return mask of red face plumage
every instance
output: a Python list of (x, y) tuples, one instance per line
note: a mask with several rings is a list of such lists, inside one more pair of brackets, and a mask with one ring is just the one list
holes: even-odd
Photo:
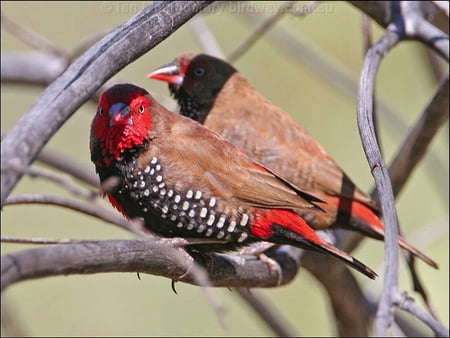
[(147, 92), (143, 90), (136, 91), (134, 87), (128, 89), (128, 85), (121, 85), (120, 88), (114, 87), (102, 93), (99, 102), (97, 112), (92, 124), (93, 137), (100, 141), (104, 164), (109, 165), (112, 160), (119, 159), (125, 151), (143, 143), (152, 127), (152, 121), (150, 109), (150, 101), (147, 96)]

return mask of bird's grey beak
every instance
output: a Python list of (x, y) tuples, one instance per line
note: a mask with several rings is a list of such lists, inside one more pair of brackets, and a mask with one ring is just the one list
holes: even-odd
[(109, 127), (116, 125), (133, 125), (133, 120), (131, 116), (131, 111), (130, 107), (126, 104), (122, 102), (117, 102), (111, 106), (108, 113), (110, 117)]
[(154, 79), (167, 82), (172, 85), (181, 86), (183, 82), (184, 76), (180, 71), (180, 68), (178, 62), (172, 62), (148, 74), (147, 77), (148, 78)]

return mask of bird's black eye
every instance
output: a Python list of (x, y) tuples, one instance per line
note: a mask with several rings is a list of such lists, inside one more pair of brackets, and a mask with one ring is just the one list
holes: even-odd
[(139, 111), (141, 114), (144, 113), (145, 109), (143, 105), (140, 105), (139, 107)]
[(99, 114), (100, 116), (104, 116), (104, 112), (103, 108), (99, 108)]
[(205, 73), (205, 69), (202, 67), (198, 67), (194, 69), (194, 75), (197, 77), (202, 77)]

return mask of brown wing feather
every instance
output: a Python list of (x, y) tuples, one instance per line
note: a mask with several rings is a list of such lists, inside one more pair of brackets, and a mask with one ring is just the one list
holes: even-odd
[[(288, 182), (279, 177), (245, 156), (242, 150), (216, 133), (192, 120), (166, 110), (162, 107), (156, 108), (156, 103), (154, 103), (153, 123), (159, 123), (157, 130), (163, 130), (162, 135), (152, 135), (153, 139), (151, 143), (152, 153), (157, 152), (159, 157), (170, 153), (170, 158), (177, 163), (177, 168), (184, 166), (185, 170), (181, 171), (174, 167), (166, 166), (165, 170), (171, 172), (167, 176), (173, 181), (168, 184), (190, 184), (185, 175), (186, 171), (194, 175), (191, 175), (198, 179), (197, 185), (204, 191), (210, 191), (212, 195), (238, 199), (240, 202), (256, 207), (298, 209), (305, 208), (319, 208), (312, 202), (321, 201), (309, 194), (304, 194)], [(164, 119), (159, 119), (157, 114), (163, 111), (165, 115)], [(157, 138), (163, 138), (165, 142), (159, 142)], [(143, 156), (142, 161), (149, 161)]]
[[(259, 160), (276, 172), (283, 173), (283, 176), (306, 191), (320, 198), (325, 193), (332, 196), (343, 197), (356, 200), (374, 209), (378, 209), (376, 203), (366, 194), (354, 185), (348, 177), (344, 178), (344, 172), (315, 139), (304, 129), (295, 122), (293, 118), (256, 91), (246, 79), (239, 73), (235, 73), (225, 85), (217, 99), (213, 108), (205, 122), (208, 127), (231, 139), (236, 144), (252, 153), (252, 158)], [(241, 123), (245, 117), (245, 126)], [(235, 92), (239, 92), (238, 100)], [(262, 138), (266, 142), (259, 142)], [(276, 139), (271, 135), (277, 135)], [(282, 163), (279, 158), (283, 158)]]

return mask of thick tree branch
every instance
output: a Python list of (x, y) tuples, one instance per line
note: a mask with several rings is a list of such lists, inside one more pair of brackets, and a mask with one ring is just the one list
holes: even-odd
[(1, 162), (1, 206), (22, 175), (10, 167), (15, 163), (25, 166), (31, 163), (45, 144), (69, 117), (107, 80), (121, 69), (154, 47), (177, 29), (199, 11), (209, 5), (212, 1), (195, 1), (189, 2), (175, 1), (173, 2), (154, 2), (123, 25), (116, 29), (94, 45), (80, 57), (54, 82), (48, 87), (33, 106), (19, 121), (3, 140), (1, 146), (2, 157)]
[[(186, 272), (189, 265), (180, 260), (180, 253), (178, 249), (165, 245), (153, 240), (127, 240), (97, 241), (56, 245), (39, 248), (25, 250), (2, 256), (2, 272), (1, 285), (2, 291), (15, 282), (42, 277), (61, 275), (101, 273), (108, 272), (135, 272), (153, 274), (188, 283), (199, 285), (195, 278), (194, 274), (188, 274), (185, 278), (179, 279)], [(267, 264), (253, 256), (227, 256), (212, 254), (205, 256), (196, 257), (196, 262), (205, 267), (209, 278), (210, 284), (217, 287), (272, 287), (277, 285), (278, 277), (276, 273), (270, 270)], [(290, 282), (296, 275), (299, 263), (299, 250), (289, 247), (283, 247), (269, 251), (268, 255), (277, 260), (283, 270), (282, 285)]]

